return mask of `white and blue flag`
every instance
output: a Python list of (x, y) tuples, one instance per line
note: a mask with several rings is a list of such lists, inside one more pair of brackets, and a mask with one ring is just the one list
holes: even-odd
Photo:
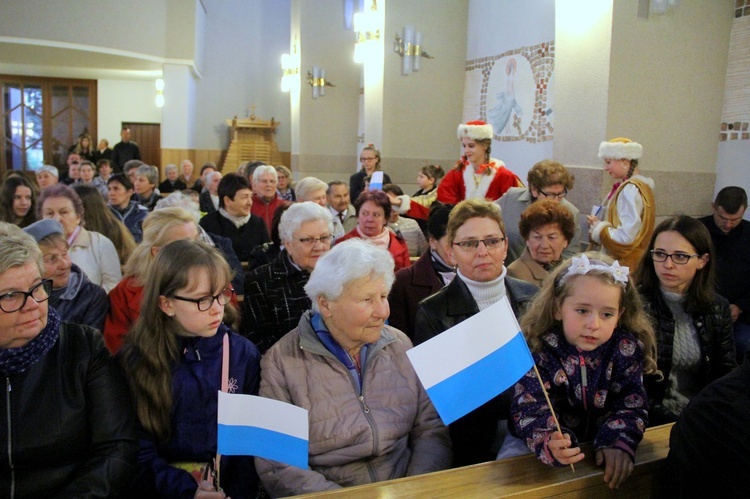
[(309, 431), (307, 410), (284, 402), (257, 396), (219, 392), (218, 405), (218, 427), (217, 440), (218, 452), (223, 455), (251, 455), (278, 461), (302, 468), (308, 468)]
[(486, 309), (407, 352), (413, 366), (427, 393), (445, 425), (453, 422), (497, 396), (511, 386), (534, 366), (534, 362), (507, 297), (503, 298)]

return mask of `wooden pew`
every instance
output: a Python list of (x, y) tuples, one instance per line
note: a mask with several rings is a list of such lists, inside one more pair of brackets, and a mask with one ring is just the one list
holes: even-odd
[(612, 491), (603, 481), (603, 468), (596, 467), (594, 453), (590, 445), (582, 446), (587, 458), (575, 465), (575, 475), (571, 472), (570, 467), (559, 468), (542, 465), (533, 455), (529, 455), (412, 477), (307, 495), (299, 497), (374, 498), (402, 498), (423, 497), (436, 498), (445, 497), (468, 498), (511, 497), (528, 498), (559, 497), (563, 498), (626, 497), (654, 497), (661, 468), (669, 450), (669, 437), (672, 424), (647, 429), (636, 455), (636, 464), (632, 474), (618, 490)]

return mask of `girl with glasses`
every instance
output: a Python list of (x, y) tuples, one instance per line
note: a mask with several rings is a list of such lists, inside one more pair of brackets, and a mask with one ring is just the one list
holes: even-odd
[[(365, 184), (365, 177), (370, 176), (376, 171), (382, 170), (381, 161), (381, 155), (378, 149), (375, 148), (373, 144), (369, 144), (361, 150), (359, 159), (362, 167), (359, 171), (351, 176), (349, 181), (350, 191), (350, 199), (355, 202), (360, 194), (366, 189)], [(387, 173), (383, 173), (383, 185), (391, 183), (391, 179)]]
[(634, 277), (647, 309), (653, 318), (657, 338), (658, 366), (664, 379), (646, 378), (646, 386), (649, 397), (650, 424), (654, 426), (675, 421), (692, 397), (712, 381), (730, 372), (736, 364), (731, 314), (727, 300), (716, 293), (714, 285), (714, 253), (710, 234), (704, 225), (698, 220), (682, 215), (665, 220), (656, 228)]
[[(219, 499), (226, 496), (196, 473), (209, 463), (216, 466), (218, 392), (258, 394), (260, 353), (253, 344), (224, 325), (225, 309), (232, 297), (231, 270), (220, 252), (201, 242), (179, 239), (160, 250), (146, 279), (140, 316), (128, 337), (119, 358), (128, 377), (143, 433), (137, 468), (128, 497), (177, 497), (196, 496)], [(234, 498), (251, 497), (258, 486), (252, 457), (221, 457), (220, 468), (221, 488)], [(228, 365), (227, 379), (221, 377), (225, 361)]]

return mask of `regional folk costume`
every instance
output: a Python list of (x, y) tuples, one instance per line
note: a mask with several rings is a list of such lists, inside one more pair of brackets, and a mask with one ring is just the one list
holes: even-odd
[[(652, 179), (641, 175), (629, 175), (621, 182), (616, 183), (602, 204), (604, 211), (603, 220), (591, 227), (591, 240), (601, 246), (603, 251), (629, 268), (634, 269), (647, 249), (655, 224), (655, 202), (653, 194), (654, 183)], [(600, 143), (599, 158), (638, 160), (642, 155), (642, 145), (627, 139), (620, 138)]]

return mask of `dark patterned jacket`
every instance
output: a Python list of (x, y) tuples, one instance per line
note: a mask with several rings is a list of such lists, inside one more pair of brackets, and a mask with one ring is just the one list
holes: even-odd
[(309, 274), (293, 265), (286, 250), (282, 250), (278, 257), (271, 262), (247, 273), (245, 279), (245, 296), (242, 306), (242, 317), (241, 334), (250, 339), (263, 354), (282, 337), (297, 326), (303, 313), (311, 308), (311, 302), (304, 290), (309, 278)]
[[(554, 408), (563, 432), (570, 434), (574, 447), (580, 442), (593, 441), (594, 449), (615, 448), (625, 451), (634, 459), (636, 449), (642, 438), (648, 419), (646, 394), (642, 380), (643, 347), (632, 334), (617, 327), (609, 341), (592, 351), (584, 352), (567, 342), (561, 329), (556, 328), (542, 335), (542, 350), (533, 356)], [(515, 384), (511, 407), (514, 433), (546, 464), (560, 465), (543, 445), (556, 428), (536, 374), (531, 370)]]

